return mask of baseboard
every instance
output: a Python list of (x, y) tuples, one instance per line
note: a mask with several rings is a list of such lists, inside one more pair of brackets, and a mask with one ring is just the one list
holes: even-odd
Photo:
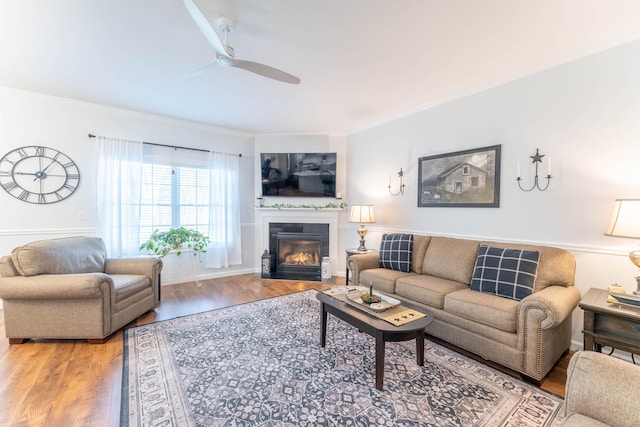
[(212, 273), (200, 274), (195, 276), (193, 275), (184, 276), (171, 278), (170, 280), (166, 280), (164, 276), (162, 279), (162, 286), (196, 281), (201, 280), (229, 277), (246, 274), (253, 274), (259, 271), (254, 268), (249, 268), (240, 269), (228, 270)]

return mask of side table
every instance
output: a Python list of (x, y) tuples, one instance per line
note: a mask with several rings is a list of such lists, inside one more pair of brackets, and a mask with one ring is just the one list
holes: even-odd
[(346, 268), (345, 283), (348, 287), (350, 281), (349, 276), (348, 258), (353, 255), (370, 253), (379, 252), (376, 250), (372, 249), (368, 249), (365, 251), (361, 251), (356, 248), (352, 248), (354, 249), (347, 249), (345, 250), (346, 254)]
[(579, 303), (580, 308), (584, 311), (584, 323), (583, 328), (584, 350), (601, 352), (602, 346), (608, 346), (635, 354), (640, 354), (640, 307), (617, 303), (607, 302), (608, 290), (591, 288)]

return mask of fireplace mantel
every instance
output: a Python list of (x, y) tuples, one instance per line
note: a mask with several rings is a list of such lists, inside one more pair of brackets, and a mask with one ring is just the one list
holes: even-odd
[[(332, 261), (333, 271), (332, 275), (335, 276), (337, 260), (338, 260), (338, 220), (340, 213), (345, 210), (342, 208), (324, 208), (320, 209), (310, 208), (286, 208), (256, 207), (256, 222), (258, 227), (262, 229), (256, 233), (256, 247), (260, 254), (265, 250), (269, 248), (269, 223), (274, 222), (301, 222), (321, 224), (329, 224), (329, 255)], [(257, 266), (259, 270), (260, 257), (258, 256), (256, 268)]]

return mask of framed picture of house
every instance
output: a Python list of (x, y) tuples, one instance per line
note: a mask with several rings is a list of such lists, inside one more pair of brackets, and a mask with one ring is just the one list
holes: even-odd
[(500, 163), (501, 144), (485, 147), (419, 158), (418, 207), (499, 207)]

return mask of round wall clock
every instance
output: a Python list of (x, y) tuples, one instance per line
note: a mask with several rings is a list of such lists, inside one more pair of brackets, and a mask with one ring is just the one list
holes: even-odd
[(9, 151), (0, 160), (0, 186), (12, 196), (25, 202), (37, 204), (46, 204), (58, 202), (70, 196), (78, 187), (80, 179), (79, 169), (72, 159), (58, 150), (42, 146), (25, 146)]

